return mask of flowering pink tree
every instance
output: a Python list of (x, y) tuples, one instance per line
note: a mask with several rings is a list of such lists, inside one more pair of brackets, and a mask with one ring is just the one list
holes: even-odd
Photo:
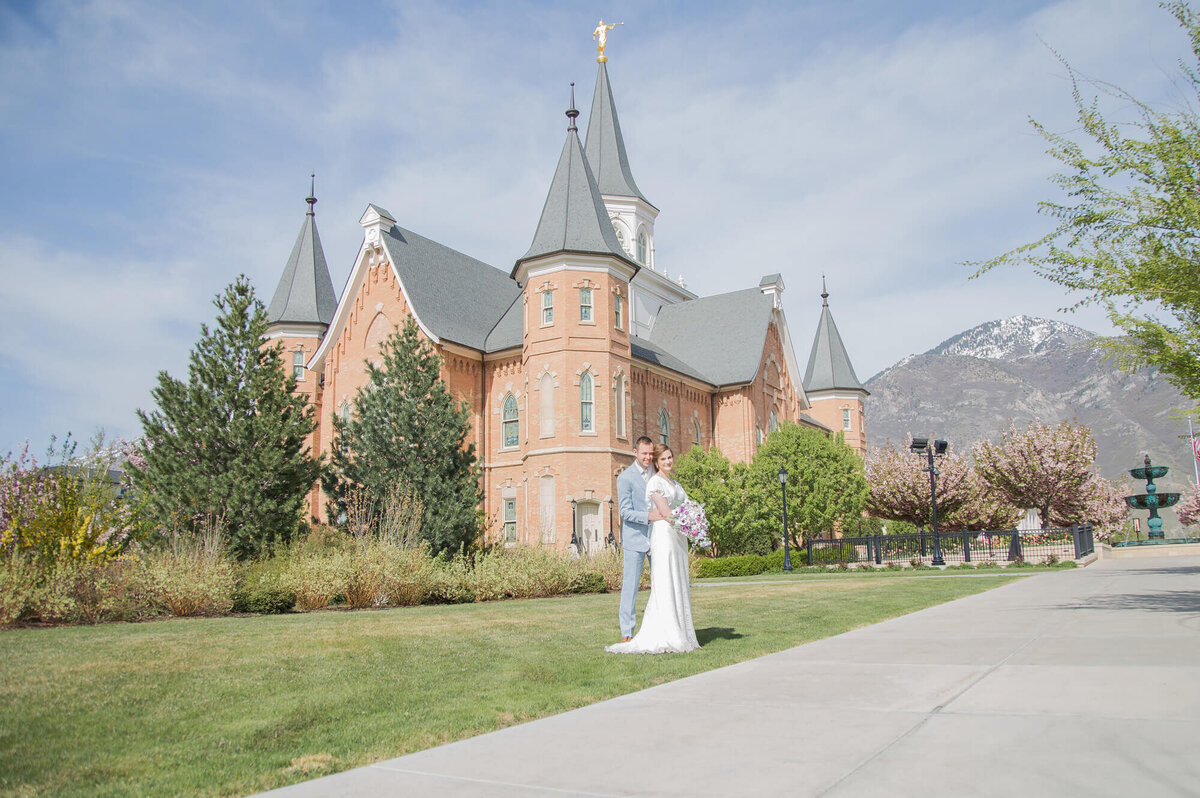
[(1017, 507), (1037, 509), (1045, 526), (1063, 526), (1087, 520), (1095, 522), (1113, 517), (1115, 489), (1094, 471), (1096, 447), (1089, 427), (1064, 421), (1052, 428), (1035, 419), (1025, 430), (1018, 430), (1012, 423), (999, 444), (986, 441), (976, 444), (973, 453), (981, 478), (1004, 500)]
[(1015, 528), (1024, 511), (1009, 502), (983, 479), (976, 468), (972, 468), (969, 473), (970, 482), (967, 499), (959, 510), (951, 517), (949, 529), (984, 530), (998, 530)]
[[(928, 464), (926, 457), (913, 454), (906, 447), (900, 451), (890, 447), (872, 449), (866, 464), (866, 475), (870, 488), (866, 507), (872, 516), (910, 522), (916, 525), (928, 525), (931, 520), (931, 494), (929, 473), (924, 470)], [(935, 458), (937, 470), (937, 497), (939, 525), (947, 529), (953, 529), (954, 518), (971, 498), (970, 464), (962, 457), (949, 450), (946, 455)]]
[(1193, 485), (1189, 491), (1183, 495), (1181, 499), (1175, 507), (1176, 512), (1179, 522), (1184, 526), (1193, 526), (1200, 522), (1200, 485)]
[(1115, 531), (1121, 530), (1129, 510), (1124, 498), (1132, 492), (1128, 484), (1108, 480), (1097, 476), (1093, 482), (1083, 520), (1093, 524), (1095, 537), (1102, 542), (1107, 542)]

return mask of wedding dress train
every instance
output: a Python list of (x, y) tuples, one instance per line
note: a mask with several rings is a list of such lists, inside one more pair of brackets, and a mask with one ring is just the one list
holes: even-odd
[[(670, 521), (660, 520), (653, 523), (650, 536), (650, 559), (651, 589), (640, 627), (631, 641), (606, 647), (607, 652), (629, 654), (658, 653), (685, 653), (699, 648), (693, 624), (690, 601), (688, 546), (682, 534), (675, 530)], [(648, 500), (652, 493), (662, 493), (672, 511), (688, 499), (680, 484), (656, 474), (649, 481), (646, 488)]]

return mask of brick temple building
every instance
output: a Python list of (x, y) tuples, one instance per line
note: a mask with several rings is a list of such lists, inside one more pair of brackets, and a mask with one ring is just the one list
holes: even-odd
[[(766, 435), (785, 420), (841, 433), (860, 454), (865, 453), (864, 389), (853, 370), (822, 291), (823, 304), (803, 382), (782, 304), (783, 279), (772, 273), (740, 291), (699, 298), (655, 263), (655, 208), (634, 181), (602, 54), (584, 141), (579, 138), (574, 107), (569, 112), (566, 136), (529, 249), (507, 269), (496, 268), (405, 228), (389, 212), (372, 203), (362, 215), (363, 241), (341, 296), (335, 294), (315, 223), (314, 197), (269, 308), (271, 342), (282, 344), (302, 391), (316, 407), (318, 424), (310, 442), (313, 453), (330, 452), (333, 415), (350, 415), (356, 392), (367, 383), (365, 362), (379, 360), (379, 346), (408, 315), (444, 359), (443, 376), (454, 395), (471, 406), (471, 433), (479, 461), (489, 535), (506, 543), (567, 548), (574, 536), (585, 553), (621, 535), (614, 488), (617, 474), (632, 461), (631, 444), (641, 434), (671, 445), (679, 456), (693, 446), (717, 446), (733, 461), (749, 461)], [(325, 500), (315, 485), (309, 501), (315, 518), (324, 516)]]

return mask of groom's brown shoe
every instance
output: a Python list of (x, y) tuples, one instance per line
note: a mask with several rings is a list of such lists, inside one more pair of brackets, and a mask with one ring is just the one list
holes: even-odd
[(623, 643), (628, 642), (632, 640), (632, 636), (624, 636), (626, 637), (622, 637), (621, 642)]

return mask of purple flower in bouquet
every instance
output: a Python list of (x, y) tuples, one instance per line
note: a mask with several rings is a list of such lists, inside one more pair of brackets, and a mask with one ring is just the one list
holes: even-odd
[(708, 523), (703, 505), (689, 499), (674, 511), (674, 525), (691, 545), (701, 547), (711, 545), (707, 536), (708, 528)]

